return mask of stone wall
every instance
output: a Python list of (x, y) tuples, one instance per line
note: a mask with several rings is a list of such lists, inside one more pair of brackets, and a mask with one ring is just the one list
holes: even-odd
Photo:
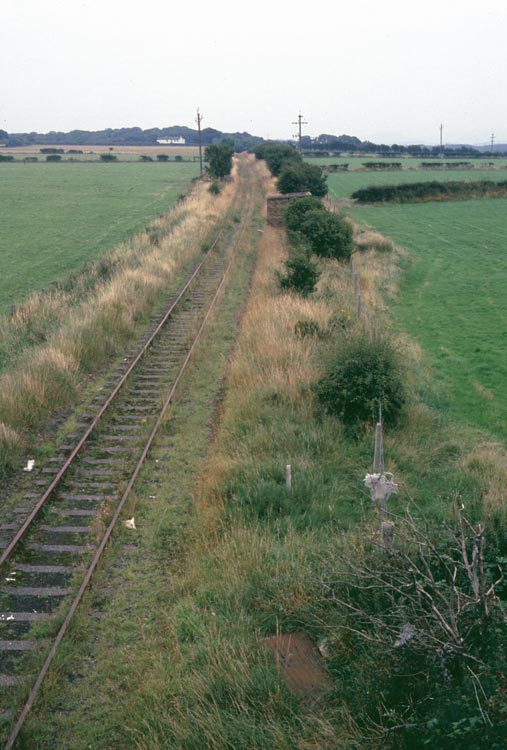
[(291, 201), (311, 195), (309, 192), (303, 192), (299, 193), (280, 194), (267, 197), (267, 221), (269, 225), (278, 227), (283, 226), (283, 214), (285, 209)]

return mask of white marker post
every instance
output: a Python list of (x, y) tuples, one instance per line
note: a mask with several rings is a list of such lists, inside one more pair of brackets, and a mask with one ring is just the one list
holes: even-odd
[(393, 480), (393, 474), (384, 472), (384, 462), (383, 441), (382, 422), (380, 421), (376, 424), (373, 469), (373, 473), (365, 475), (364, 482), (365, 486), (370, 489), (371, 498), (374, 505), (378, 505), (381, 518), (381, 535), (384, 549), (389, 552), (393, 552), (394, 540), (394, 523), (386, 519), (387, 509), (387, 500), (391, 494), (398, 493), (398, 486)]
[(291, 465), (287, 463), (286, 468), (286, 475), (285, 473), (286, 481), (286, 490), (291, 493), (292, 487), (292, 480)]

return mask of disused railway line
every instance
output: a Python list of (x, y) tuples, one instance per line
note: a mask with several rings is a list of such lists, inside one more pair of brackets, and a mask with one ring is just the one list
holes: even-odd
[[(82, 423), (73, 436), (34, 478), (34, 491), (27, 493), (27, 507), (15, 508), (11, 519), (0, 527), (0, 574), (3, 578), (0, 588), (0, 709), (5, 738), (4, 750), (13, 748), (28, 713), (35, 700), (58, 647), (91, 580), (174, 396), (177, 387), (224, 285), (251, 216), (251, 197), (238, 195), (244, 204), (241, 221), (221, 230), (212, 246), (179, 291), (112, 377), (89, 414), (82, 416)], [(38, 636), (40, 622), (47, 622), (50, 635)]]

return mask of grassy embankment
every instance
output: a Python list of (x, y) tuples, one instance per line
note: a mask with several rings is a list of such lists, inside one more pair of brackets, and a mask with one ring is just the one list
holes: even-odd
[(35, 293), (11, 316), (0, 318), (1, 365), (0, 388), (0, 475), (21, 460), (22, 453), (35, 449), (39, 433), (47, 428), (48, 421), (57, 411), (76, 404), (83, 386), (89, 377), (121, 354), (153, 313), (196, 261), (229, 207), (237, 185), (233, 182), (217, 197), (210, 196), (205, 183), (196, 185), (188, 197), (169, 212), (153, 222), (148, 229), (134, 236), (79, 272), (65, 278), (45, 294)]
[(84, 164), (61, 165), (57, 164), (1, 164), (0, 200), (1, 252), (2, 273), (0, 277), (0, 313), (6, 313), (10, 305), (22, 303), (30, 293), (63, 279), (70, 273), (78, 271), (85, 263), (94, 261), (119, 242), (124, 241), (147, 226), (161, 214), (166, 212), (187, 189), (190, 180), (198, 174), (198, 164), (96, 164), (92, 166)]
[[(140, 532), (142, 554), (97, 587), (95, 597), (102, 609), (100, 632), (83, 622), (74, 637), (83, 655), (80, 663), (62, 660), (62, 668), (81, 677), (70, 681), (66, 701), (55, 688), (30, 724), (44, 745), (47, 709), (63, 708), (60, 725), (56, 716), (57, 747), (78, 748), (91, 741), (98, 747), (160, 750), (245, 749), (307, 750), (385, 746), (388, 736), (378, 722), (386, 719), (381, 665), (360, 661), (361, 652), (342, 628), (347, 616), (330, 595), (324, 579), (341, 565), (340, 556), (355, 539), (361, 547), (374, 536), (377, 522), (361, 480), (371, 466), (372, 432), (348, 436), (339, 421), (318, 412), (311, 390), (319, 375), (323, 356), (337, 324), (355, 330), (355, 304), (349, 267), (325, 261), (317, 294), (306, 300), (278, 291), (274, 275), (288, 252), (281, 232), (267, 228), (262, 236), (251, 294), (231, 366), (214, 446), (196, 491), (193, 485), (198, 466), (188, 449), (190, 432), (178, 422), (160, 446), (161, 471), (153, 465), (137, 498), (148, 528)], [(507, 458), (501, 450), (480, 444), (481, 435), (448, 423), (445, 413), (427, 403), (433, 385), (416, 348), (405, 347), (410, 372), (411, 396), (404, 421), (385, 440), (387, 466), (401, 484), (401, 495), (390, 500), (391, 510), (402, 510), (410, 495), (430, 518), (440, 519), (450, 514), (451, 498), (458, 492), (464, 503), (478, 515), (497, 512), (507, 484)], [(303, 631), (322, 646), (331, 682), (321, 694), (291, 695), (266, 651), (265, 636)], [(399, 254), (375, 251), (379, 238), (362, 236), (363, 245), (371, 245), (356, 258), (365, 304), (387, 327), (385, 296), (396, 293)], [(302, 320), (314, 320), (328, 337), (295, 336), (295, 325)], [(289, 495), (284, 483), (286, 462), (293, 466), (293, 489)], [(203, 393), (204, 367), (194, 373), (197, 392)], [(167, 452), (169, 443), (176, 452), (176, 469)], [(206, 364), (214, 361), (210, 350), (206, 352)], [(393, 655), (385, 654), (385, 669)]]

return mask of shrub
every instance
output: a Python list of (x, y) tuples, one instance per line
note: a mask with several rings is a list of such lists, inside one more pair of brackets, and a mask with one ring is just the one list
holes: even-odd
[(174, 162), (183, 162), (183, 157), (180, 155), (176, 155), (174, 160), (176, 161)]
[(301, 157), (293, 147), (286, 144), (276, 143), (261, 143), (253, 150), (257, 159), (264, 159), (269, 169), (274, 176), (278, 176), (282, 168), (286, 162), (301, 162)]
[(111, 153), (104, 153), (100, 154), (100, 160), (106, 162), (116, 161), (117, 160), (117, 156)]
[(140, 160), (144, 162), (152, 162), (153, 160), (153, 158), (151, 156), (142, 154), (140, 157)]
[(298, 231), (308, 240), (313, 252), (320, 256), (325, 257), (339, 259), (349, 258), (353, 249), (353, 236), (352, 227), (340, 216), (321, 209), (312, 209), (306, 213)]
[(221, 191), (221, 188), (219, 184), (215, 181), (210, 184), (210, 185), (208, 189), (211, 194), (214, 195), (219, 195)]
[(284, 264), (287, 272), (284, 277), (278, 272), (278, 279), (280, 288), (285, 290), (294, 291), (305, 297), (312, 293), (315, 289), (320, 274), (315, 263), (305, 254), (298, 254), (288, 260)]
[(297, 338), (303, 338), (311, 336), (323, 337), (324, 334), (317, 321), (313, 320), (298, 320), (294, 328), (294, 332)]
[(60, 162), (62, 158), (63, 157), (59, 154), (51, 154), (46, 156), (46, 161), (49, 162)]
[(322, 197), (327, 194), (326, 176), (320, 167), (300, 161), (295, 161), (291, 160), (284, 163), (280, 171), (277, 184), (279, 192), (283, 194), (308, 191), (315, 196)]
[(0, 154), (0, 161), (4, 162), (13, 161), (14, 159), (14, 155)]
[(158, 161), (165, 162), (169, 161), (169, 155), (167, 154), (156, 154), (158, 155), (156, 157)]
[(362, 422), (377, 421), (380, 403), (382, 407), (383, 420), (387, 424), (396, 422), (405, 402), (404, 374), (400, 355), (391, 340), (385, 336), (373, 339), (368, 334), (356, 332), (352, 335), (343, 335), (338, 341), (335, 349), (330, 352), (324, 375), (316, 386), (317, 398), (327, 412), (336, 415), (346, 424), (356, 424)]
[[(507, 686), (507, 656), (505, 646), (507, 622), (503, 608), (502, 575), (494, 549), (488, 545), (483, 523), (472, 524), (459, 508), (456, 521), (449, 524), (442, 522), (434, 529), (424, 517), (416, 521), (421, 509), (413, 507), (396, 517), (396, 542), (394, 554), (388, 555), (363, 540), (344, 554), (342, 546), (336, 545), (324, 567), (323, 581), (337, 608), (349, 613), (340, 634), (347, 642), (348, 655), (340, 663), (340, 690), (352, 714), (356, 714), (363, 726), (373, 720), (382, 726), (384, 738), (396, 732), (396, 741), (380, 745), (384, 748), (403, 750), (422, 750), (432, 747), (442, 750), (499, 750), (505, 747), (507, 732), (506, 690)], [(377, 691), (380, 677), (383, 690)]]
[(294, 198), (285, 210), (284, 217), (286, 228), (291, 231), (299, 231), (304, 218), (309, 211), (316, 210), (324, 211), (326, 210), (320, 199), (314, 196), (308, 196), (295, 199)]

